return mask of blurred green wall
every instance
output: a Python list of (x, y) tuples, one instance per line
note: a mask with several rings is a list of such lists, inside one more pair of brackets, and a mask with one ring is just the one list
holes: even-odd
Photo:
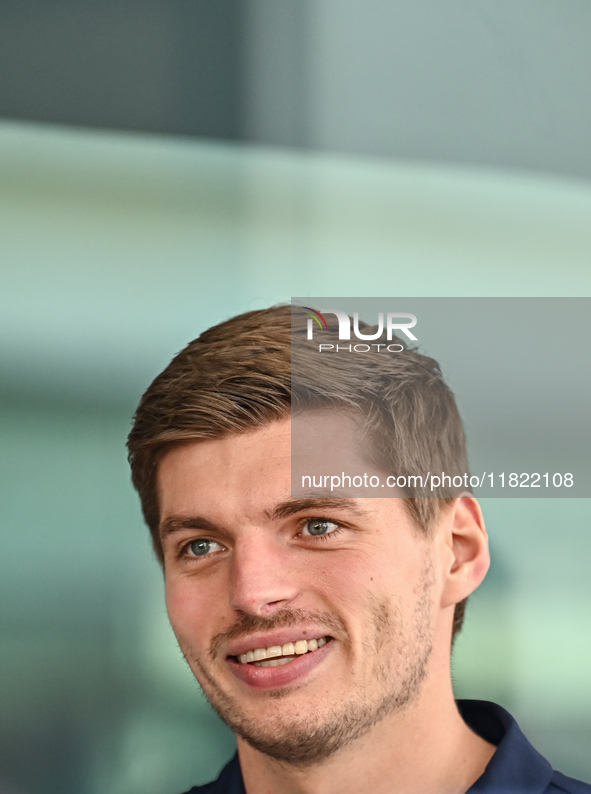
[[(588, 296), (591, 279), (591, 186), (586, 182), (530, 174), (284, 151), (277, 149), (4, 123), (0, 128), (0, 368), (2, 506), (0, 780), (25, 794), (172, 794), (214, 775), (232, 751), (233, 739), (202, 700), (166, 623), (160, 576), (129, 480), (123, 445), (135, 404), (148, 382), (187, 341), (210, 325), (238, 312), (288, 300), (291, 295)], [(534, 742), (562, 771), (591, 779), (587, 748), (591, 739), (591, 592), (588, 500), (511, 500), (490, 500), (484, 505), (495, 559), (489, 579), (474, 598), (455, 657), (455, 683), (459, 695), (496, 699), (514, 712)]]

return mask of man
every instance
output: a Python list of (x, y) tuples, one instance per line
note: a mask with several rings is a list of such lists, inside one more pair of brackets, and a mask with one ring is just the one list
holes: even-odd
[(316, 473), (345, 461), (350, 471), (365, 471), (384, 483), (388, 477), (438, 471), (459, 476), (467, 471), (464, 434), (453, 396), (443, 381), (436, 362), (409, 349), (352, 356), (330, 354), (321, 359), (307, 341), (303, 313), (278, 307), (242, 315), (207, 331), (180, 353), (154, 382), (141, 400), (129, 440), (132, 473), (158, 557), (164, 568), (168, 612), (181, 649), (211, 704), (237, 735), (238, 753), (215, 782), (191, 792), (266, 794), (432, 794), (472, 792), (591, 792), (591, 787), (557, 774), (526, 740), (508, 713), (493, 704), (454, 701), (450, 673), (451, 643), (461, 627), (466, 598), (482, 582), (489, 564), (487, 537), (479, 505), (470, 494), (441, 487), (431, 499), (415, 483), (379, 497), (343, 487), (335, 491), (300, 472)]

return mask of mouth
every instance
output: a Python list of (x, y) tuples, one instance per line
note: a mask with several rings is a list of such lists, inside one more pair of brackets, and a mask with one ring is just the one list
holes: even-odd
[(280, 645), (278, 637), (273, 645), (248, 648), (243, 643), (242, 648), (237, 648), (238, 653), (227, 656), (227, 662), (231, 671), (242, 684), (260, 690), (276, 690), (298, 686), (304, 683), (313, 672), (323, 664), (337, 644), (332, 637), (326, 635), (310, 639), (297, 639), (289, 640)]
[(252, 649), (233, 657), (239, 664), (244, 665), (249, 664), (258, 667), (275, 667), (282, 666), (294, 661), (296, 658), (315, 651), (327, 644), (332, 638), (325, 636), (314, 639), (301, 639), (294, 642), (289, 642), (282, 645), (275, 645), (264, 648), (256, 648)]

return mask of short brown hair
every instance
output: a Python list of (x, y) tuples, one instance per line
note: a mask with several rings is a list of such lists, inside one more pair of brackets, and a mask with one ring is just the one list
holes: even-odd
[[(209, 329), (181, 351), (147, 389), (140, 402), (127, 443), (133, 483), (140, 497), (143, 512), (159, 561), (163, 561), (159, 532), (159, 510), (157, 492), (157, 467), (164, 452), (184, 441), (219, 438), (251, 431), (290, 416), (291, 412), (320, 407), (349, 408), (361, 415), (374, 443), (376, 460), (396, 472), (412, 474), (421, 471), (444, 471), (452, 475), (468, 472), (464, 432), (453, 394), (444, 382), (438, 364), (432, 359), (407, 348), (402, 356), (372, 353), (351, 357), (326, 355), (321, 368), (310, 358), (309, 347), (302, 343), (305, 331), (304, 313), (284, 305), (242, 314)], [(453, 501), (452, 494), (441, 491), (429, 499), (409, 490), (404, 504), (418, 526), (428, 532), (441, 510)], [(455, 605), (453, 636), (461, 629), (466, 601)], [(359, 328), (367, 332), (369, 327), (360, 322)]]

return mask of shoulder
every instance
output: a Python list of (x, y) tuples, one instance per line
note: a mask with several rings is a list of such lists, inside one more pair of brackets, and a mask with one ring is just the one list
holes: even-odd
[(218, 787), (218, 781), (214, 781), (204, 785), (191, 788), (186, 794), (217, 794), (218, 791), (222, 791)]
[(521, 792), (529, 794), (591, 794), (591, 785), (571, 778), (554, 770), (548, 761), (538, 753), (526, 738), (511, 715), (501, 707), (492, 703), (481, 701), (458, 701), (458, 707), (463, 718), (472, 730), (497, 748), (482, 776), (475, 783), (470, 790), (470, 794), (491, 794), (501, 792)]
[(224, 768), (216, 781), (211, 782), (201, 786), (194, 787), (185, 794), (245, 794), (240, 767), (237, 755), (236, 754)]
[(561, 792), (565, 792), (568, 794), (591, 794), (591, 785), (569, 777), (559, 772), (554, 771), (550, 784), (547, 790), (548, 794)]

